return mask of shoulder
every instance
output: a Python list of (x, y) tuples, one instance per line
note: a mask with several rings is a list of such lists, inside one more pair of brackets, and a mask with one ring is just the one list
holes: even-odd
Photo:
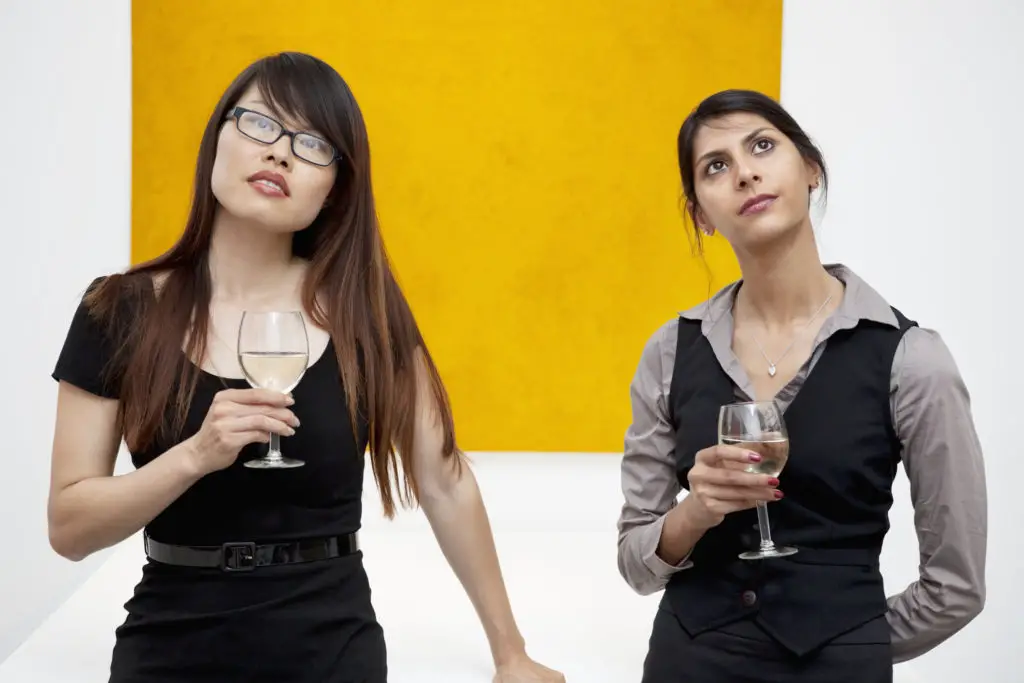
[(121, 330), (128, 329), (130, 319), (120, 313), (124, 310), (116, 275), (95, 277), (86, 287), (71, 320), (64, 342), (51, 375), (55, 380), (67, 382), (99, 396), (109, 398), (117, 398), (116, 384), (112, 379), (112, 364), (118, 349), (118, 339)]
[(644, 346), (644, 353), (659, 351), (668, 347), (673, 349), (678, 337), (679, 325), (679, 318), (675, 317), (661, 324), (648, 338)]
[(667, 360), (671, 360), (675, 353), (679, 329), (679, 321), (678, 316), (662, 324), (646, 339), (641, 355), (641, 366), (659, 367)]
[(969, 395), (959, 368), (951, 351), (938, 331), (915, 325), (906, 330), (894, 356), (892, 370), (892, 389), (897, 401), (897, 412), (903, 413), (908, 411), (919, 412), (942, 408), (943, 402), (953, 401), (958, 403), (969, 401)]
[(114, 273), (94, 277), (84, 289), (70, 324), (65, 346), (83, 345), (108, 355), (123, 344), (138, 328), (147, 304), (152, 299), (153, 281), (150, 275), (143, 273)]
[(894, 362), (894, 370), (905, 380), (943, 382), (959, 376), (959, 369), (951, 351), (940, 333), (936, 330), (920, 326), (910, 326), (903, 335)]
[(667, 392), (672, 379), (680, 319), (675, 318), (662, 324), (648, 338), (643, 348), (640, 359), (633, 377), (631, 391), (634, 397), (643, 397), (647, 400), (660, 400)]
[(95, 277), (86, 288), (79, 305), (78, 317), (88, 317), (92, 323), (101, 326), (105, 335), (116, 341), (122, 341), (139, 328), (139, 324), (147, 312), (147, 306), (153, 300), (154, 280), (149, 273), (111, 273)]

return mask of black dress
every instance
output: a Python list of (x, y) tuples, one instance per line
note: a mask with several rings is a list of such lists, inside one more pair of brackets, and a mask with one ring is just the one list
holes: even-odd
[[(127, 618), (117, 630), (109, 683), (231, 683), (382, 683), (387, 680), (386, 649), (382, 630), (377, 621), (360, 551), (336, 559), (258, 568), (252, 572), (226, 573), (218, 569), (184, 568), (146, 560), (132, 598), (126, 604)], [(301, 423), (294, 436), (280, 439), (283, 453), (305, 460), (305, 467), (281, 470), (245, 469), (243, 461), (262, 455), (266, 444), (251, 444), (242, 450), (233, 466), (202, 478), (146, 527), (149, 537), (167, 544), (202, 546), (242, 541), (269, 542), (352, 533), (359, 529), (367, 428), (364, 422), (353, 435), (333, 343), (329, 344), (293, 392), (293, 410)], [(52, 377), (106, 397), (116, 398), (116, 384), (101, 382), (101, 374), (115, 346), (81, 305), (75, 315)], [(224, 379), (202, 371), (181, 439), (196, 433), (216, 392), (226, 388), (248, 388), (244, 380)], [(142, 467), (175, 444), (169, 441), (131, 454), (135, 467)]]

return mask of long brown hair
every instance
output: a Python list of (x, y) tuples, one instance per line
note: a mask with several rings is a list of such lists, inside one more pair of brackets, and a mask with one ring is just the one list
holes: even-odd
[[(130, 324), (114, 324), (126, 334), (115, 363), (119, 366), (122, 429), (128, 446), (134, 450), (180, 434), (200, 371), (188, 360), (205, 357), (211, 288), (208, 258), (217, 201), (210, 187), (219, 131), (231, 109), (253, 83), (275, 115), (286, 114), (307, 122), (336, 145), (341, 157), (330, 201), (311, 225), (293, 236), (293, 253), (311, 262), (301, 298), (312, 320), (332, 335), (354, 429), (360, 409), (365, 410), (369, 426), (368, 446), (375, 478), (387, 517), (395, 515), (394, 489), (403, 505), (416, 504), (419, 492), (411, 465), (416, 414), (416, 362), (420, 353), (426, 364), (435, 405), (431, 407), (443, 430), (443, 453), (461, 472), (462, 456), (455, 443), (452, 413), (446, 391), (408, 305), (393, 274), (378, 225), (371, 184), (369, 144), (362, 114), (347, 84), (333, 68), (317, 58), (299, 53), (282, 53), (257, 60), (234, 79), (214, 109), (200, 142), (191, 207), (183, 235), (164, 255), (103, 280), (85, 299), (96, 316), (114, 322), (127, 296), (145, 304), (144, 313)], [(163, 275), (158, 298), (144, 296), (155, 274)], [(399, 460), (404, 478), (398, 486)]]

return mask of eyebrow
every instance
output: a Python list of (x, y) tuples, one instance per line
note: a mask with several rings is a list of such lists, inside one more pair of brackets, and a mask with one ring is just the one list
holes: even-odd
[(246, 103), (239, 105), (248, 108), (256, 107), (266, 110), (258, 112), (266, 116), (273, 118), (277, 117), (277, 114), (273, 112), (272, 108), (267, 105), (263, 100), (258, 98), (256, 99), (250, 100)]
[[(287, 126), (285, 122), (279, 120), (279, 115), (274, 113), (271, 107), (264, 102), (261, 98), (256, 98), (250, 102), (250, 106), (260, 106), (265, 108), (272, 113), (261, 112), (265, 116), (271, 118), (284, 127)], [(326, 136), (318, 132), (309, 125), (296, 127), (296, 132), (301, 132), (318, 138), (327, 141)]]
[[(762, 126), (747, 134), (742, 141), (745, 146), (754, 140), (758, 136), (766, 131), (774, 130), (768, 126)], [(696, 160), (694, 165), (697, 166), (701, 164), (704, 160), (724, 153), (724, 150), (716, 149), (706, 153)]]

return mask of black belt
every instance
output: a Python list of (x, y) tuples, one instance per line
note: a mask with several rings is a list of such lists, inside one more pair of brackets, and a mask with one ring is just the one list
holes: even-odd
[(252, 542), (241, 542), (225, 543), (218, 546), (186, 546), (166, 544), (152, 539), (144, 534), (145, 549), (148, 557), (158, 563), (187, 567), (216, 568), (226, 572), (240, 572), (251, 571), (258, 567), (298, 563), (330, 559), (354, 553), (358, 550), (358, 539), (355, 533), (287, 542), (259, 544)]

